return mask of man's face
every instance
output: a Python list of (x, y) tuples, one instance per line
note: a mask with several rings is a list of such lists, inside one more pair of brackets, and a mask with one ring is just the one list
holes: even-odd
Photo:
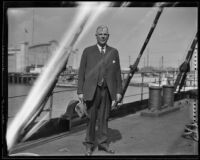
[(107, 42), (109, 37), (108, 29), (105, 27), (102, 27), (98, 28), (96, 33), (97, 43), (102, 46), (106, 45)]

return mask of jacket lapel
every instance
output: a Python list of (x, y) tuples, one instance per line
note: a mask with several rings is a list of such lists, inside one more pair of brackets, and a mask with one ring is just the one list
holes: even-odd
[(93, 53), (91, 54), (93, 54), (92, 58), (93, 56), (93, 61), (97, 64), (98, 64), (101, 57), (100, 52), (97, 46), (98, 45), (94, 45), (93, 49)]

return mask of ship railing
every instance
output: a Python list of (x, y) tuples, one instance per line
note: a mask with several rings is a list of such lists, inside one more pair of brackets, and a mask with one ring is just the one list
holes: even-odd
[[(75, 90), (76, 89), (71, 89), (69, 90), (70, 89), (66, 90), (53, 91), (50, 96), (48, 100), (45, 104), (42, 105), (44, 105), (43, 112), (49, 112), (49, 119), (53, 118), (52, 117), (53, 107), (53, 103), (54, 99), (53, 101), (54, 94), (65, 92), (70, 92)], [(23, 98), (28, 96), (28, 94), (24, 95), (10, 96), (9, 95), (8, 100), (19, 98)], [(12, 118), (11, 117), (13, 118), (15, 116), (9, 116), (8, 114), (8, 118)], [(51, 103), (48, 105), (50, 106), (46, 105), (48, 101)]]
[[(77, 89), (73, 89), (69, 90), (69, 89), (67, 90), (53, 91), (49, 99), (50, 103), (50, 105), (45, 107), (43, 110), (44, 111), (48, 111), (49, 113), (49, 119), (53, 118), (52, 117), (53, 108), (54, 98), (55, 94), (74, 91)], [(124, 99), (131, 97), (137, 96), (141, 96), (141, 100), (143, 100), (143, 96), (144, 94), (148, 94), (148, 92), (140, 92), (142, 93), (137, 92), (139, 93), (124, 96)], [(10, 96), (9, 95), (8, 100), (19, 98), (23, 98), (29, 95), (18, 95), (16, 96)], [(63, 112), (65, 112), (64, 110)], [(48, 109), (45, 109), (46, 108)]]
[[(157, 71), (153, 72), (137, 72), (141, 74), (141, 80), (139, 84), (139, 85), (132, 83), (130, 85), (141, 87), (141, 91), (134, 94), (130, 94), (130, 95), (125, 94), (124, 98), (126, 101), (126, 99), (131, 97), (140, 96), (139, 100), (140, 99), (142, 102), (144, 95), (146, 95), (150, 93), (148, 92), (144, 92), (144, 87), (148, 87), (149, 85), (147, 84), (152, 83), (152, 81), (146, 82), (148, 81), (144, 81), (145, 78), (147, 73), (153, 74), (151, 73), (157, 74), (156, 78), (158, 79), (154, 81), (153, 82), (153, 83), (157, 83), (160, 87), (162, 83), (162, 74), (166, 73), (166, 71)], [(64, 90), (54, 91), (52, 92), (50, 97), (48, 101), (51, 103), (47, 109), (43, 109), (43, 111), (47, 111), (49, 112), (49, 116), (50, 120), (52, 118), (52, 114), (53, 108), (54, 98), (53, 98), (55, 94), (66, 92), (74, 91), (77, 89), (75, 88), (71, 88), (73, 89), (68, 89)], [(177, 72), (178, 71), (173, 71), (169, 72), (168, 70), (168, 73), (170, 73), (174, 76), (172, 76), (172, 81), (170, 82), (168, 81), (169, 86), (170, 84), (173, 85), (175, 80), (175, 75)], [(26, 95), (18, 95), (14, 96), (10, 96), (9, 95), (8, 100), (16, 98), (20, 98), (28, 96)], [(196, 85), (197, 87), (197, 83), (194, 83), (197, 81), (197, 77), (195, 80), (195, 75), (193, 80), (190, 77), (190, 81), (195, 81), (193, 83), (194, 88)], [(186, 84), (186, 82), (184, 86), (185, 88)], [(45, 107), (47, 106), (46, 104)], [(133, 78), (134, 80), (134, 77)], [(123, 104), (123, 101), (122, 102)]]

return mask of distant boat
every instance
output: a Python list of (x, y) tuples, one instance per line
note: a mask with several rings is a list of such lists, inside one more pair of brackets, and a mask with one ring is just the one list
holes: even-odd
[(58, 87), (62, 87), (73, 88), (77, 88), (77, 85), (76, 84), (72, 84), (62, 83), (57, 83), (56, 86)]
[(29, 73), (38, 74), (43, 73), (41, 72), (45, 69), (43, 68), (45, 67), (36, 65), (34, 67), (30, 67), (30, 69)]
[(154, 86), (161, 86), (170, 84), (168, 80), (168, 78), (164, 77), (161, 79), (160, 85), (159, 82), (151, 82), (149, 83), (149, 87)]
[(150, 73), (144, 73), (144, 76), (149, 77), (153, 74)]
[(67, 78), (65, 79), (69, 81), (74, 80), (74, 75), (68, 75), (65, 77)]
[[(153, 86), (157, 86), (161, 87), (165, 85), (174, 85), (172, 84), (171, 84), (168, 77), (165, 77), (161, 78), (161, 80), (160, 84), (157, 82), (155, 82), (149, 83), (149, 87)], [(185, 91), (197, 89), (199, 88), (196, 86), (191, 86), (193, 85), (189, 86), (183, 86), (181, 90), (181, 91)], [(176, 92), (177, 92), (179, 87), (178, 85)]]
[(73, 88), (77, 88), (77, 79), (76, 81), (73, 77), (73, 79), (67, 80), (59, 80), (56, 85), (58, 87), (64, 87)]
[(154, 73), (153, 71), (152, 76), (154, 77), (158, 77), (159, 75), (159, 73)]

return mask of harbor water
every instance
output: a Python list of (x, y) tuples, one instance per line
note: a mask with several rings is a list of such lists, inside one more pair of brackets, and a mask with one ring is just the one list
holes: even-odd
[[(34, 87), (34, 86), (22, 84), (9, 84), (8, 87), (8, 126), (14, 117), (22, 107), (23, 104), (32, 87)], [(73, 99), (78, 99), (77, 94), (77, 90), (76, 88), (56, 87), (53, 92), (53, 99), (52, 114), (52, 118), (59, 117), (63, 114), (65, 113), (68, 103)], [(141, 100), (141, 87), (129, 86), (127, 90), (122, 103), (127, 103)], [(148, 87), (144, 87), (143, 90), (143, 99), (147, 99), (149, 97), (148, 92)], [(50, 99), (46, 104), (45, 108), (48, 108), (50, 105)]]

